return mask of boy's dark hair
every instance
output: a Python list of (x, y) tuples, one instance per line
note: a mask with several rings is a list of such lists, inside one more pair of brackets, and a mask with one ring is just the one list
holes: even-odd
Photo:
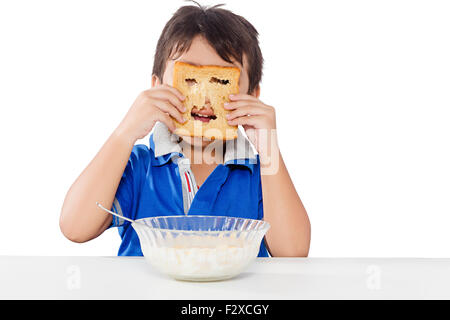
[(167, 23), (163, 30), (158, 42), (154, 59), (153, 74), (157, 76), (162, 81), (168, 59), (173, 58), (176, 53), (181, 54), (189, 50), (191, 43), (195, 36), (202, 35), (216, 51), (222, 59), (230, 63), (234, 60), (243, 65), (243, 55), (246, 55), (248, 64), (249, 88), (248, 94), (251, 94), (258, 86), (262, 78), (263, 59), (258, 40), (258, 32), (246, 19), (227, 10), (219, 8), (222, 4), (211, 7), (206, 7), (202, 6), (193, 0), (198, 6), (184, 6), (180, 8)]

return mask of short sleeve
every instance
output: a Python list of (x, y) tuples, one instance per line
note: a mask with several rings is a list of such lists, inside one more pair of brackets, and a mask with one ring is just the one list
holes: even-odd
[[(141, 188), (147, 174), (149, 162), (149, 148), (145, 145), (135, 145), (133, 148), (129, 159), (116, 192), (111, 210), (119, 215), (127, 218), (134, 219), (138, 200)], [(115, 216), (114, 215), (110, 228), (122, 226), (125, 222), (125, 220)]]

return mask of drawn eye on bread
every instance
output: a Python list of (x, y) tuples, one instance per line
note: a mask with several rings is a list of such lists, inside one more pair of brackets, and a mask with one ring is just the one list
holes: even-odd
[[(230, 83), (230, 81), (229, 80), (225, 80), (214, 77), (211, 77), (210, 81), (208, 82), (213, 83), (215, 83), (223, 85), (229, 85)], [(196, 79), (191, 79), (187, 78), (186, 80), (185, 78), (186, 83), (190, 86), (197, 85), (198, 83)]]
[(239, 94), (239, 85), (240, 69), (236, 67), (204, 66), (196, 66), (182, 62), (176, 62), (174, 68), (173, 87), (177, 88), (186, 98), (184, 104), (187, 110), (183, 115), (188, 121), (182, 125), (175, 120), (176, 129), (175, 133), (181, 136), (202, 137), (213, 140), (231, 140), (237, 138), (237, 127), (228, 125), (226, 116), (230, 111), (224, 109), (224, 103), (229, 101), (229, 94)]

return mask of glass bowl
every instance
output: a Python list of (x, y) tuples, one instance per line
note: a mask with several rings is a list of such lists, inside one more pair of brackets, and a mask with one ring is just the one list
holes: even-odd
[(242, 272), (258, 255), (262, 239), (270, 227), (269, 223), (259, 220), (229, 217), (203, 216), (168, 216), (141, 219), (131, 223), (139, 238), (142, 251), (146, 260), (159, 271), (177, 280), (194, 281), (217, 281), (231, 278)]

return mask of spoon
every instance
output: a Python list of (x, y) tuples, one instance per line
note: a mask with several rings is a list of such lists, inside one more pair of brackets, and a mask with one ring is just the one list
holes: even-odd
[(96, 205), (103, 210), (112, 215), (118, 217), (131, 223), (139, 223), (139, 222), (125, 217), (111, 211), (102, 206), (99, 202), (96, 202)]

